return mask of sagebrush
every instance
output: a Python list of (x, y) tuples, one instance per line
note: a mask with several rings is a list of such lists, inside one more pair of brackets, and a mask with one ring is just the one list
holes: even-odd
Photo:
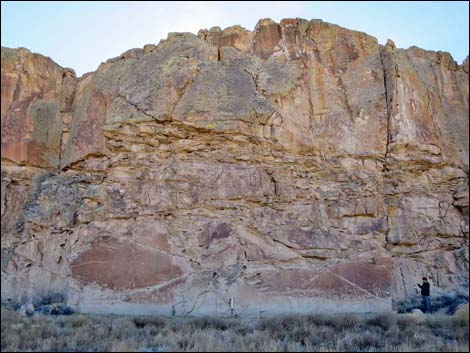
[(30, 318), (21, 316), (13, 310), (2, 309), (1, 330), (1, 351), (130, 351), (153, 352), (176, 351), (374, 351), (454, 351), (469, 352), (469, 317), (461, 316), (456, 317), (440, 315), (418, 316), (390, 313), (355, 315), (295, 315), (258, 320), (251, 320), (235, 318), (174, 318), (143, 316), (90, 315), (76, 314), (69, 316), (55, 317), (38, 315)]

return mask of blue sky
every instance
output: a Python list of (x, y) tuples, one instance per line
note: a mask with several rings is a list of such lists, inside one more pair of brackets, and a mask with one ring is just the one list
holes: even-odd
[(406, 48), (413, 45), (430, 50), (440, 50), (450, 52), (459, 65), (469, 53), (469, 2), (446, 2), (440, 1), (418, 2), (330, 2), (326, 1), (302, 2), (140, 2), (26, 2), (1, 1), (1, 45), (9, 47), (23, 47), (50, 57), (62, 66), (73, 68), (79, 75), (96, 69), (100, 63), (131, 48), (141, 47), (145, 44), (158, 42), (166, 37), (168, 32), (196, 32), (202, 28), (217, 26), (224, 28), (238, 23), (251, 31), (260, 18), (271, 18), (279, 22), (282, 18), (297, 17), (308, 19), (318, 18), (348, 28), (365, 32), (376, 37), (382, 45), (390, 37), (398, 47)]

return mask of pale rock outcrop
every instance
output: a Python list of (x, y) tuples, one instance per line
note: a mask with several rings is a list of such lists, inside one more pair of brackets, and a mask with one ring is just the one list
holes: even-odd
[(59, 164), (63, 114), (69, 111), (75, 89), (76, 79), (73, 70), (62, 68), (50, 59), (37, 54), (33, 54), (25, 48), (16, 49), (2, 48), (1, 57), (2, 78), (1, 98), (2, 158), (8, 159), (18, 164), (27, 164), (47, 168), (56, 168)]
[(239, 26), (201, 30), (197, 36), (190, 33), (172, 33), (158, 44), (130, 50), (100, 65), (96, 71), (79, 78), (40, 55), (21, 49), (2, 48), (2, 301), (31, 301), (54, 292), (65, 295), (68, 305), (83, 311), (197, 315), (204, 314), (229, 315), (229, 298), (234, 298), (236, 314), (258, 316), (283, 312), (370, 311), (391, 308), (392, 301), (414, 295), (414, 284), (425, 274), (443, 291), (468, 290), (468, 59), (459, 67), (447, 53), (425, 51), (419, 48), (399, 49), (390, 41), (382, 47), (374, 37), (317, 20), (285, 19), (279, 23), (263, 18), (251, 32)]
[(447, 287), (468, 282), (468, 237), (469, 231), (468, 210), (469, 108), (468, 73), (461, 69), (452, 59), (448, 53), (427, 51), (414, 47), (405, 50), (396, 48), (390, 39), (382, 50), (387, 90), (389, 128), (386, 160), (384, 170), (384, 193), (388, 226), (387, 247), (392, 253), (397, 255), (397, 272), (395, 290), (400, 298), (413, 292), (413, 278), (416, 273), (424, 272), (431, 273), (436, 285)]

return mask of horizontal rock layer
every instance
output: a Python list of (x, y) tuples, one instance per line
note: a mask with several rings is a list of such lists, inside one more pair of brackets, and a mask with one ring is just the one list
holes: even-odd
[(374, 37), (317, 20), (284, 19), (279, 24), (264, 18), (252, 32), (238, 26), (201, 30), (198, 34), (172, 33), (158, 44), (130, 50), (100, 65), (98, 69), (79, 78), (44, 56), (21, 49), (2, 48), (1, 85), (2, 167), (2, 301), (26, 301), (57, 293), (64, 294), (69, 304), (84, 311), (103, 312), (229, 315), (231, 297), (239, 315), (267, 315), (280, 312), (371, 311), (389, 309), (393, 302), (415, 295), (415, 285), (422, 275), (430, 276), (435, 291), (468, 290), (469, 251), (468, 136), (468, 59), (459, 67), (448, 53), (426, 51), (418, 48), (398, 49), (391, 40), (382, 47)]

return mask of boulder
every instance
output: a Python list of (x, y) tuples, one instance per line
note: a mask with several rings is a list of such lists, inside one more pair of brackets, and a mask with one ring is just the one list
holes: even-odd
[(24, 316), (31, 316), (33, 315), (35, 311), (35, 307), (34, 304), (30, 303), (25, 303), (18, 309), (18, 313)]

